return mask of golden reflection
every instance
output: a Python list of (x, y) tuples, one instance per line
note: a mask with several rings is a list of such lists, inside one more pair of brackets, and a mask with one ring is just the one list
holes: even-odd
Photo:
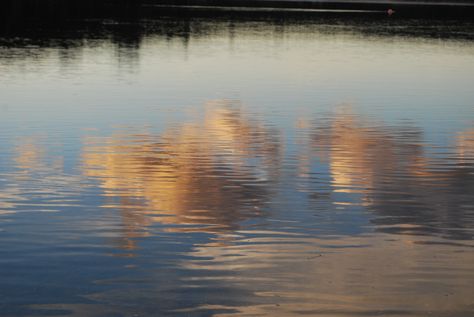
[[(168, 276), (177, 288), (170, 291), (168, 283), (162, 283), (161, 276), (147, 275), (157, 291), (151, 295), (156, 306), (155, 293), (188, 296), (189, 288), (232, 289), (244, 305), (224, 299), (206, 298), (190, 308), (170, 310), (174, 313), (217, 311), (214, 315), (265, 316), (294, 316), (299, 314), (325, 316), (384, 315), (397, 316), (462, 316), (472, 312), (472, 294), (474, 257), (472, 239), (444, 239), (438, 236), (394, 235), (379, 232), (373, 235), (327, 236), (320, 239), (298, 227), (305, 218), (279, 226), (283, 232), (239, 228), (240, 222), (260, 214), (273, 193), (269, 191), (280, 181), (278, 172), (282, 167), (281, 138), (274, 130), (246, 116), (240, 105), (227, 101), (207, 103), (202, 119), (171, 128), (160, 134), (148, 132), (139, 134), (117, 133), (109, 137), (85, 137), (82, 158), (82, 171), (85, 176), (98, 180), (105, 196), (104, 207), (119, 210), (122, 231), (115, 240), (122, 250), (132, 251), (138, 248), (133, 238), (147, 236), (146, 228), (157, 222), (167, 224), (172, 231), (198, 231), (218, 234), (207, 243), (191, 245), (187, 255), (175, 270), (200, 273)], [(455, 151), (459, 155), (448, 166), (442, 158), (430, 157), (425, 148), (420, 130), (410, 126), (393, 128), (361, 119), (345, 109), (326, 124), (313, 127), (307, 122), (297, 125), (302, 129), (311, 128), (311, 150), (305, 148), (294, 164), (298, 177), (309, 177), (313, 152), (328, 162), (334, 192), (360, 193), (369, 209), (394, 217), (406, 209), (410, 217), (417, 217), (417, 204), (423, 204), (430, 211), (421, 217), (420, 223), (399, 222), (376, 227), (415, 233), (439, 215), (443, 227), (450, 227), (449, 211), (444, 210), (452, 198), (457, 200), (447, 207), (458, 206), (453, 222), (458, 232), (462, 231), (462, 204), (470, 208), (471, 197), (462, 195), (473, 187), (459, 188), (449, 197), (449, 184), (473, 184), (472, 179), (456, 163), (472, 160), (472, 129), (457, 134)], [(21, 175), (33, 175), (41, 171), (47, 177), (30, 186), (36, 191), (42, 186), (60, 197), (62, 188), (76, 189), (74, 177), (67, 177), (57, 171), (62, 159), (52, 159), (37, 138), (26, 138), (17, 143), (14, 161)], [(115, 290), (98, 294), (96, 300), (110, 303), (130, 300), (130, 296), (140, 299), (144, 293)], [(0, 211), (13, 209), (20, 194), (24, 194), (26, 186), (0, 194)], [(72, 310), (71, 315), (78, 316), (97, 310), (98, 306), (78, 305), (61, 305)], [(392, 194), (413, 193), (420, 196), (403, 201)], [(433, 189), (442, 181), (441, 190)], [(440, 180), (425, 182), (427, 177)]]
[(402, 172), (425, 175), (429, 174), (426, 169), (426, 160), (421, 138), (421, 131), (413, 127), (401, 127), (396, 131), (373, 122), (368, 122), (353, 114), (347, 106), (338, 111), (333, 119), (324, 126), (320, 127), (312, 136), (313, 147), (320, 157), (328, 162), (332, 179), (332, 183), (336, 191), (349, 193), (362, 192), (375, 189), (385, 176), (389, 180), (393, 174)]
[(250, 119), (243, 114), (239, 103), (224, 100), (207, 102), (202, 119), (171, 128), (159, 135), (151, 133), (131, 134), (116, 134), (109, 137), (88, 137), (84, 139), (83, 170), (85, 175), (99, 179), (105, 195), (110, 199), (106, 206), (121, 209), (130, 234), (134, 235), (137, 230), (154, 222), (180, 225), (169, 229), (173, 231), (192, 231), (221, 232), (237, 228), (240, 221), (258, 214), (269, 193), (264, 184), (277, 178), (280, 155), (280, 144), (277, 133), (270, 128)]
[(469, 130), (468, 130), (458, 133), (457, 138), (457, 145), (458, 153), (457, 153), (462, 162), (473, 162), (474, 158), (474, 128)]
[(25, 137), (20, 140), (15, 149), (15, 154), (14, 161), (18, 169), (23, 175), (27, 175), (31, 172), (37, 172), (45, 168), (45, 155), (46, 151), (40, 144), (41, 138), (35, 137)]
[[(455, 147), (458, 154), (454, 159), (450, 158), (450, 165), (446, 165), (446, 159), (442, 157), (430, 156), (427, 150), (429, 144), (424, 144), (422, 131), (411, 125), (391, 127), (380, 123), (367, 121), (356, 115), (347, 107), (337, 112), (332, 119), (316, 127), (311, 134), (311, 140), (313, 152), (329, 165), (334, 191), (350, 193), (372, 193), (378, 190), (394, 184), (401, 185), (401, 182), (419, 182), (416, 186), (426, 186), (421, 183), (428, 178), (445, 180), (459, 176), (456, 172), (456, 163), (474, 156), (472, 153), (474, 134), (472, 129), (458, 134), (457, 141)], [(399, 187), (398, 192), (407, 190), (404, 187)], [(418, 192), (422, 188), (415, 188), (414, 193)], [(443, 168), (436, 167), (441, 164)]]
[[(147, 276), (150, 285), (145, 289), (114, 289), (87, 295), (98, 304), (107, 303), (122, 313), (132, 305), (119, 305), (130, 302), (142, 304), (144, 316), (155, 316), (157, 299), (160, 304), (166, 302), (163, 315), (262, 316), (288, 317), (293, 316), (396, 316), (400, 317), (437, 316), (469, 316), (472, 311), (472, 284), (474, 280), (472, 242), (452, 243), (430, 237), (419, 237), (409, 243), (387, 234), (329, 237), (320, 238), (285, 232), (258, 230), (235, 231), (237, 236), (231, 245), (219, 245), (212, 243), (194, 246), (185, 259), (179, 262), (177, 272), (183, 271), (188, 273), (181, 275), (168, 274), (165, 284), (160, 274)], [(62, 309), (66, 308), (72, 311), (72, 316), (83, 316), (98, 308), (84, 305), (61, 305)], [(181, 304), (189, 298), (189, 292), (193, 292), (193, 300), (189, 306)], [(112, 279), (108, 283), (117, 282)]]
[(24, 178), (32, 177), (32, 174), (39, 173), (43, 173), (48, 176), (53, 176), (56, 174), (63, 172), (64, 161), (62, 156), (54, 156), (48, 153), (48, 149), (44, 146), (44, 142), (48, 139), (45, 137), (31, 136), (27, 136), (18, 139), (14, 154), (14, 164), (17, 170), (16, 177), (26, 177)]
[(18, 188), (14, 188), (8, 187), (10, 188), (5, 188), (0, 191), (0, 215), (5, 214), (14, 213), (14, 209), (16, 206), (15, 201), (18, 201), (21, 194), (21, 192)]
[[(457, 135), (456, 144), (452, 144), (457, 155), (437, 153), (433, 153), (431, 145), (425, 142), (421, 130), (410, 124), (391, 126), (378, 122), (367, 120), (355, 115), (348, 107), (336, 112), (333, 118), (313, 127), (310, 133), (313, 153), (328, 163), (333, 193), (343, 193), (333, 197), (333, 203), (341, 207), (353, 205), (363, 205), (376, 214), (373, 220), (379, 225), (378, 229), (387, 231), (414, 234), (418, 232), (442, 232), (459, 238), (471, 235), (466, 231), (450, 230), (451, 225), (455, 226), (462, 219), (466, 219), (465, 225), (469, 224), (472, 192), (474, 186), (472, 152), (473, 130), (468, 130)], [(423, 224), (422, 228), (401, 225)], [(382, 226), (396, 224), (396, 228)]]
[(77, 206), (78, 198), (84, 185), (80, 176), (65, 173), (63, 155), (56, 155), (51, 144), (51, 139), (47, 136), (44, 135), (40, 136), (24, 136), (16, 138), (12, 153), (10, 164), (12, 168), (2, 181), (6, 181), (7, 186), (0, 191), (0, 213), (15, 213), (20, 211), (51, 212), (57, 212), (67, 207)]
[[(253, 238), (245, 237), (245, 243), (237, 243), (230, 247), (211, 247), (207, 245), (196, 247), (193, 254), (197, 259), (209, 257), (209, 261), (188, 261), (182, 264), (186, 269), (217, 271), (222, 273), (212, 280), (243, 287), (258, 298), (259, 305), (233, 306), (223, 306), (203, 305), (200, 309), (234, 309), (237, 313), (221, 314), (217, 316), (293, 316), (301, 314), (312, 316), (350, 316), (361, 315), (420, 316), (433, 314), (437, 316), (456, 316), (472, 310), (472, 285), (474, 277), (471, 267), (474, 260), (473, 244), (450, 244), (445, 241), (420, 237), (408, 243), (402, 239), (394, 239), (392, 235), (381, 234), (366, 236), (319, 239), (281, 233), (279, 239), (274, 238), (274, 232), (252, 232)], [(192, 282), (196, 283), (202, 279), (194, 277)]]

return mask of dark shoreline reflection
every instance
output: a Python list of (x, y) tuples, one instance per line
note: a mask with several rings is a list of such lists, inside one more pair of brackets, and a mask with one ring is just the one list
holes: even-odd
[[(275, 27), (273, 32), (282, 33), (296, 28), (301, 32), (313, 32), (313, 28), (317, 27), (317, 31), (327, 33), (350, 33), (368, 37), (375, 36), (389, 37), (396, 36), (419, 38), (448, 39), (474, 39), (474, 23), (469, 19), (459, 19), (451, 18), (441, 19), (420, 17), (416, 18), (387, 19), (386, 16), (325, 12), (317, 14), (299, 14), (295, 12), (251, 12), (227, 11), (219, 13), (203, 14), (196, 10), (169, 12), (164, 8), (154, 9), (150, 8), (145, 11), (150, 14), (139, 17), (132, 14), (123, 16), (92, 16), (88, 18), (69, 18), (57, 21), (54, 17), (62, 16), (58, 14), (37, 21), (14, 16), (10, 14), (0, 24), (0, 47), (20, 46), (24, 44), (32, 44), (44, 47), (53, 45), (62, 39), (75, 40), (84, 40), (103, 39), (112, 37), (114, 43), (129, 42), (139, 43), (142, 37), (150, 34), (169, 37), (203, 37), (227, 31), (231, 27), (235, 27), (239, 31), (248, 30), (257, 24)], [(157, 10), (157, 14), (152, 14), (153, 10)], [(130, 13), (126, 6), (124, 11)], [(36, 11), (31, 15), (37, 15)]]
[(271, 35), (276, 38), (283, 39), (288, 36), (296, 34), (311, 41), (312, 37), (320, 35), (325, 38), (334, 36), (352, 38), (360, 40), (393, 42), (397, 40), (432, 43), (458, 43), (464, 45), (474, 39), (474, 22), (466, 20), (405, 19), (393, 21), (377, 18), (366, 18), (346, 16), (320, 16), (302, 19), (290, 16), (226, 16), (211, 17), (190, 16), (178, 17), (166, 15), (158, 18), (126, 21), (119, 19), (106, 19), (72, 20), (58, 26), (21, 24), (16, 28), (0, 29), (0, 66), (7, 68), (17, 65), (27, 64), (31, 67), (58, 55), (64, 65), (70, 67), (83, 60), (84, 49), (97, 49), (104, 45), (112, 46), (115, 52), (114, 57), (118, 64), (124, 66), (132, 72), (140, 62), (140, 54), (144, 41), (152, 41), (167, 43), (181, 43), (185, 55), (189, 49), (190, 41), (226, 37), (232, 42), (240, 38)]

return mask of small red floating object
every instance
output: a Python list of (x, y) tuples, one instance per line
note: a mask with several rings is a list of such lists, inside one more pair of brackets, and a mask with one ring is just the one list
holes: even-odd
[(392, 16), (395, 12), (396, 11), (392, 9), (388, 9), (387, 12), (388, 16)]

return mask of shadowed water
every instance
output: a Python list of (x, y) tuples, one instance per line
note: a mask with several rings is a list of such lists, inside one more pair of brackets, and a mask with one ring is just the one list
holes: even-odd
[(31, 28), (4, 32), (0, 39), (0, 316), (5, 316), (467, 316), (474, 315), (474, 89), (474, 28), (471, 22), (453, 21), (363, 19), (344, 17), (309, 19), (220, 19), (201, 18), (144, 20), (140, 22), (86, 21), (60, 30)]

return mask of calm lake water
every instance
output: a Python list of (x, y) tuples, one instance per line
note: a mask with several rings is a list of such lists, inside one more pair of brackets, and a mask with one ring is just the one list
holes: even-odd
[(343, 17), (313, 19), (247, 19), (167, 18), (137, 22), (87, 21), (75, 28), (37, 29), (7, 32), (0, 36), (0, 316), (376, 316), (474, 316), (474, 26), (473, 22), (353, 18)]

